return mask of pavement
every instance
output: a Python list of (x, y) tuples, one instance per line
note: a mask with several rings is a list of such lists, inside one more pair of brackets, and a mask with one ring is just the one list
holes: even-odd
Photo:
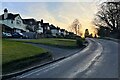
[[(119, 51), (118, 47), (120, 46), (119, 43), (108, 40), (98, 39), (89, 39), (88, 37), (89, 44), (86, 48), (81, 51), (79, 51), (75, 54), (60, 61), (46, 65), (42, 67), (37, 68), (23, 74), (16, 77), (18, 79), (33, 78), (31, 79), (37, 78), (41, 79), (42, 78), (118, 78), (118, 55)], [(52, 48), (48, 48), (49, 51)], [(58, 51), (56, 48), (57, 52), (59, 52), (59, 48)], [(34, 45), (37, 46), (39, 45)], [(67, 51), (62, 51), (65, 52)], [(43, 47), (45, 47), (44, 45)], [(41, 45), (40, 46), (41, 48)], [(69, 54), (69, 51), (68, 52)]]

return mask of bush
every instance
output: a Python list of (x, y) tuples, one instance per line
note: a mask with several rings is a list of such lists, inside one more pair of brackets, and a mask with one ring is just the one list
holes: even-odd
[(80, 38), (77, 38), (76, 41), (78, 47), (82, 47), (84, 42), (84, 39)]

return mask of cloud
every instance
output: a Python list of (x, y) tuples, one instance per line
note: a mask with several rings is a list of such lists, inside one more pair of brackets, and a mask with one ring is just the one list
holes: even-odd
[[(27, 8), (28, 10), (27, 11), (29, 14), (29, 16), (34, 16), (35, 19), (39, 20), (44, 19), (46, 23), (47, 22), (51, 22), (49, 23), (54, 24), (57, 26), (61, 26), (63, 29), (64, 25), (65, 27), (68, 19), (68, 18), (60, 14), (60, 11), (58, 10), (59, 6), (57, 8), (53, 8), (53, 11), (49, 6), (48, 8), (48, 4), (51, 5), (49, 4), (54, 4), (52, 3), (36, 3), (34, 4), (35, 3), (28, 5)], [(55, 9), (57, 10), (54, 10)]]
[[(56, 26), (60, 26), (60, 27), (65, 29), (69, 29), (69, 27), (74, 20), (75, 19), (77, 18), (77, 20), (78, 18), (82, 26), (81, 29), (81, 30), (83, 33), (85, 29), (89, 29), (92, 33), (93, 32), (95, 31), (94, 27), (91, 23), (91, 22), (94, 17), (95, 12), (96, 14), (97, 8), (96, 3), (92, 2), (67, 2), (63, 3), (65, 2), (61, 3), (47, 3), (42, 2), (38, 3), (32, 3), (27, 6), (27, 10), (28, 8), (27, 12), (30, 13), (27, 15), (32, 16), (36, 19), (39, 20), (44, 19), (46, 23), (47, 22), (48, 22), (55, 25)], [(53, 5), (56, 4), (58, 5)]]
[(67, 19), (66, 24), (69, 25), (75, 20), (73, 19), (77, 19), (75, 18), (79, 19), (80, 22), (83, 28), (84, 29), (92, 27), (91, 26), (91, 22), (94, 17), (95, 12), (96, 14), (97, 9), (96, 4), (92, 3), (81, 2), (79, 3), (64, 3), (59, 10), (60, 14), (63, 16)]

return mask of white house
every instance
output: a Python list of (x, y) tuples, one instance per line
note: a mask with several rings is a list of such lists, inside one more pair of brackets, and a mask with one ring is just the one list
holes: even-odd
[(51, 29), (52, 36), (57, 37), (58, 34), (59, 36), (59, 32), (58, 28), (57, 28), (53, 25), (51, 23), (50, 27), (50, 31)]
[(38, 25), (37, 32), (38, 33), (43, 33), (43, 29), (42, 25), (40, 21), (37, 21), (37, 27)]
[(30, 32), (36, 32), (41, 34), (42, 32), (43, 34), (43, 27), (41, 23), (41, 21), (36, 21), (35, 19), (31, 18), (29, 19), (23, 19), (23, 23), (26, 25), (26, 29)]
[(16, 14), (8, 13), (8, 10), (6, 9), (4, 9), (4, 14), (0, 15), (0, 24), (5, 25), (9, 27), (14, 31), (12, 32), (19, 32), (26, 31), (26, 25), (24, 24), (23, 23), (21, 16), (18, 14)]

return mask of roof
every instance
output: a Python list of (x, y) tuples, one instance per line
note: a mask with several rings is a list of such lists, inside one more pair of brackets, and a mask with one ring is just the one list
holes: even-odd
[(60, 27), (57, 27), (57, 30), (60, 30)]
[(33, 18), (29, 19), (22, 19), (24, 24), (26, 24), (30, 25), (32, 21), (32, 25), (36, 25), (37, 23), (38, 22), (34, 19)]
[(41, 25), (45, 26), (49, 26), (49, 23), (44, 23)]
[(57, 29), (54, 25), (50, 25), (50, 29)]
[(12, 28), (4, 24), (0, 24), (0, 26), (5, 27), (12, 29)]
[(66, 30), (64, 29), (59, 29), (63, 32)]
[[(20, 15), (18, 14), (16, 14), (8, 13), (8, 17), (5, 19), (9, 19), (13, 20), (18, 16)], [(0, 16), (0, 20), (4, 20), (4, 14), (3, 14), (1, 15)]]
[(41, 23), (41, 21), (37, 21), (37, 24)]

